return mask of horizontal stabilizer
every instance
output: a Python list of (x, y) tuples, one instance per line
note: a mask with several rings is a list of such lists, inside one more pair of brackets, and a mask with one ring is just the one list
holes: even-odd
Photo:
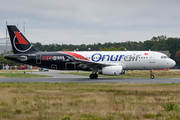
[(3, 57), (8, 58), (13, 58), (17, 59), (21, 61), (26, 61), (27, 60), (27, 56), (23, 56), (11, 55), (6, 55)]

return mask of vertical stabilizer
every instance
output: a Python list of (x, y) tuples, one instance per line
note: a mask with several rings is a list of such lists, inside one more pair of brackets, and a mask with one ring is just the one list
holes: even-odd
[(10, 39), (14, 54), (21, 53), (37, 52), (37, 51), (33, 46), (24, 36), (18, 29), (16, 26), (12, 25), (9, 25), (7, 26), (8, 30)]

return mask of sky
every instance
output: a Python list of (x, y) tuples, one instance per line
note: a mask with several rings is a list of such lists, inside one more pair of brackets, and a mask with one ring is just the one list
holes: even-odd
[(20, 31), (23, 33), (23, 25), (25, 22), (25, 36), (29, 41), (34, 43), (39, 42), (43, 44), (74, 44), (74, 45), (99, 43), (112, 42), (141, 41), (150, 40), (154, 36), (166, 35), (168, 37), (180, 37), (180, 0), (0, 0), (0, 38), (6, 37), (6, 20), (9, 25), (17, 25)]

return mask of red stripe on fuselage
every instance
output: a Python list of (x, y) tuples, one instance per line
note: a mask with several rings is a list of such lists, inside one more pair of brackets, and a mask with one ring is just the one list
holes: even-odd
[(28, 43), (19, 32), (15, 31), (14, 32), (15, 34), (18, 41), (19, 42), (14, 43), (17, 44), (28, 44)]
[(90, 60), (81, 55), (73, 52), (61, 52), (59, 53), (64, 53), (72, 56), (76, 58), (81, 60), (85, 60), (89, 61)]

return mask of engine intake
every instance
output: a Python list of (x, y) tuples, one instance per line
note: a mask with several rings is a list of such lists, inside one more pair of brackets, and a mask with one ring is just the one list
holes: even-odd
[(106, 66), (108, 67), (104, 67), (101, 69), (103, 70), (98, 72), (99, 74), (108, 75), (114, 76), (119, 75), (121, 75), (123, 71), (123, 67), (121, 66)]

